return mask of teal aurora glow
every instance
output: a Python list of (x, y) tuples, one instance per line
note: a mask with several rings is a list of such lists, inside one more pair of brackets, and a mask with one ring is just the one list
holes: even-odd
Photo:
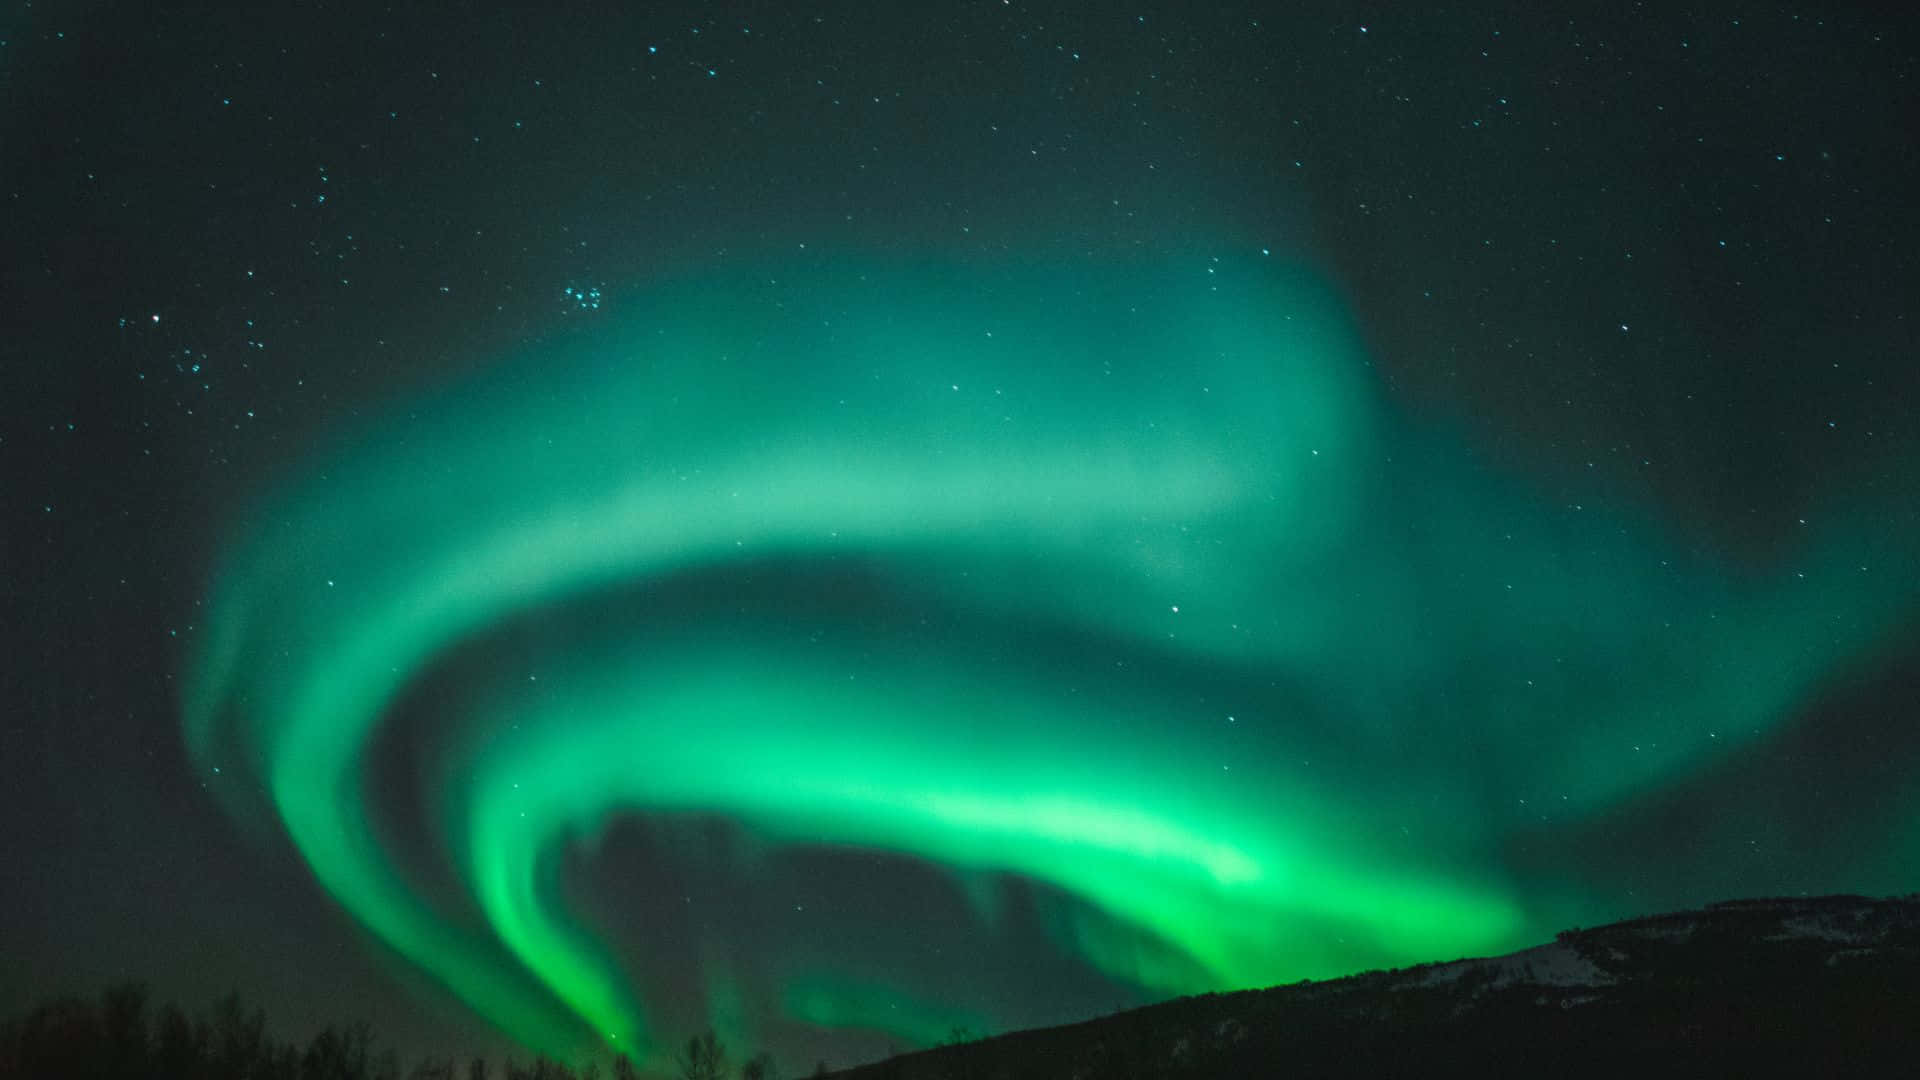
[[(1514, 831), (1589, 817), (1761, 737), (1834, 670), (1875, 649), (1914, 601), (1914, 572), (1858, 573), (1885, 545), (1873, 508), (1840, 492), (1828, 517), (1855, 515), (1791, 574), (1760, 573), (1674, 533), (1649, 511), (1558, 506), (1394, 411), (1337, 297), (1308, 272), (1259, 259), (1161, 267), (861, 265), (760, 268), (651, 288), (594, 339), (514, 358), (339, 433), (236, 520), (185, 709), (197, 764), (253, 777), (320, 883), (372, 933), (529, 1047), (573, 1056), (598, 1043), (649, 1054), (649, 980), (567, 903), (558, 863), (621, 814), (718, 814), (764, 844), (877, 848), (973, 874), (1021, 874), (1073, 899), (1061, 944), (1101, 971), (1159, 994), (1245, 987), (1520, 946), (1623, 904), (1581, 883), (1513, 872), (1501, 854)], [(433, 758), (421, 765), (440, 860), (463, 896), (429, 888), (382, 831), (367, 785), (368, 750), (409, 690), (454, 652), (480, 650), (455, 698), (431, 708)], [(928, 1030), (979, 1010), (929, 987), (882, 987), (795, 960), (781, 1001), (801, 1021)], [(487, 634), (517, 618), (559, 619), (598, 598), (597, 615), (536, 665)], [(1901, 862), (1896, 841), (1865, 865)]]

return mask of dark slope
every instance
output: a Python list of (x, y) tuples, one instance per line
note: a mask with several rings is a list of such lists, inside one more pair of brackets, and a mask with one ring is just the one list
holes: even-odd
[(1458, 961), (1260, 990), (1184, 998), (1083, 1023), (1023, 1032), (903, 1056), (837, 1074), (861, 1080), (1036, 1080), (1041, 1078), (1482, 1075), (1544, 1072), (1555, 1077), (1617, 1075), (1920, 1075), (1920, 895), (1882, 900), (1850, 896), (1742, 901), (1560, 934), (1555, 942), (1501, 957)]

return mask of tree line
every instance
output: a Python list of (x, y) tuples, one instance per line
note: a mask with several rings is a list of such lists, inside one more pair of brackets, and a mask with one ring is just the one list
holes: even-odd
[[(508, 1059), (494, 1068), (486, 1059), (423, 1059), (404, 1069), (396, 1050), (378, 1046), (368, 1023), (325, 1027), (304, 1044), (278, 1041), (268, 1035), (263, 1010), (246, 1008), (236, 991), (216, 1000), (210, 1008), (192, 1016), (172, 1003), (156, 1008), (140, 983), (113, 986), (94, 999), (71, 995), (45, 1001), (23, 1015), (0, 1023), (0, 1077), (54, 1080), (640, 1080), (641, 1074), (627, 1055), (573, 1067), (541, 1056), (524, 1063)], [(763, 1051), (732, 1067), (723, 1043), (710, 1030), (689, 1040), (675, 1057), (676, 1077), (686, 1080), (779, 1080), (772, 1058)], [(827, 1073), (821, 1062), (814, 1075)]]

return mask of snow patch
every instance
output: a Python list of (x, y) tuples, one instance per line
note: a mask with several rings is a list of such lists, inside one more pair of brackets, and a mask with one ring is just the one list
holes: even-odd
[(1554, 987), (1592, 987), (1613, 985), (1616, 980), (1597, 965), (1566, 944), (1553, 942), (1499, 957), (1456, 961), (1427, 968), (1412, 985), (1426, 987), (1454, 984), (1471, 974), (1477, 980), (1485, 980), (1484, 990), (1498, 990), (1515, 985)]

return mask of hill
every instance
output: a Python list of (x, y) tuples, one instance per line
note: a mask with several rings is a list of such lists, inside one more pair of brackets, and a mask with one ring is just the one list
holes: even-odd
[(1073, 1025), (1026, 1031), (902, 1056), (835, 1074), (853, 1080), (1034, 1080), (1062, 1078), (1232, 1078), (1278, 1076), (1512, 1075), (1544, 1070), (1557, 1078), (1608, 1075), (1913, 1075), (1920, 1050), (1920, 899), (1920, 894), (1891, 900), (1849, 896), (1731, 901), (1706, 908), (1563, 932), (1551, 943), (1503, 956), (1455, 961), (1258, 990), (1188, 997)]

